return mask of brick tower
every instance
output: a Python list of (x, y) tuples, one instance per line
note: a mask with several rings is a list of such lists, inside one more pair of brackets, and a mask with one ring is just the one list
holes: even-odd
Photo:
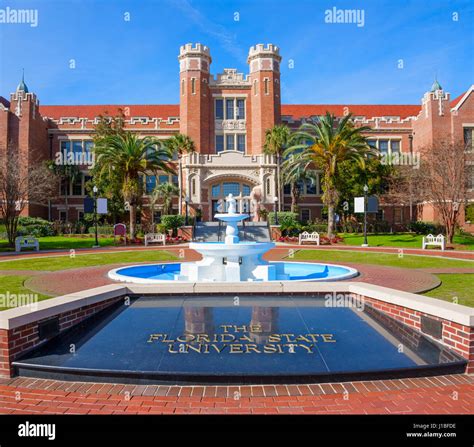
[(209, 89), (209, 73), (211, 61), (210, 51), (207, 47), (199, 43), (195, 44), (187, 44), (180, 47), (179, 61), (180, 65), (180, 132), (187, 135), (194, 141), (197, 152), (206, 153), (210, 153), (211, 147), (210, 141), (211, 101), (212, 100)]
[(250, 67), (251, 97), (251, 121), (252, 135), (250, 147), (251, 153), (256, 154), (262, 153), (266, 130), (281, 122), (280, 68), (281, 57), (279, 53), (279, 48), (271, 43), (266, 46), (262, 44), (250, 48), (247, 62)]

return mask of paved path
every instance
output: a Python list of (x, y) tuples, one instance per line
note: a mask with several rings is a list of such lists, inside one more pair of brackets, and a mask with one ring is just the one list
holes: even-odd
[[(25, 286), (35, 292), (47, 295), (61, 295), (101, 286), (116, 283), (107, 277), (108, 271), (125, 264), (110, 264), (110, 265), (90, 267), (49, 272), (33, 276), (25, 282)], [(441, 282), (438, 277), (430, 273), (413, 269), (406, 269), (365, 264), (347, 263), (341, 263), (344, 265), (352, 267), (359, 271), (360, 275), (355, 280), (415, 293), (421, 293), (439, 286)], [(273, 250), (264, 257), (268, 260), (279, 260), (286, 256), (286, 251)], [(199, 259), (199, 255), (191, 250), (187, 250), (184, 260), (189, 261)], [(342, 265), (335, 261), (333, 264)]]
[(202, 386), (132, 385), (76, 382), (66, 382), (28, 378), (0, 379), (0, 414), (190, 414), (232, 414), (436, 414), (474, 414), (474, 376), (455, 375), (420, 378), (300, 385)]

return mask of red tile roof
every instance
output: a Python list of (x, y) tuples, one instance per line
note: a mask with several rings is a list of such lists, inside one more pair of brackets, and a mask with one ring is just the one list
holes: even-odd
[(108, 113), (110, 115), (118, 115), (120, 107), (123, 110), (128, 109), (130, 117), (142, 117), (161, 118), (166, 119), (170, 117), (179, 117), (179, 105), (55, 105), (51, 106), (45, 105), (40, 105), (40, 112), (43, 117), (48, 117), (54, 119), (58, 119), (62, 117), (73, 117), (93, 119), (102, 114)]
[(453, 100), (452, 100), (450, 104), (452, 108), (456, 107), (456, 106), (464, 96), (467, 93), (465, 92), (464, 92), (461, 94)]
[(337, 116), (343, 116), (346, 106), (354, 116), (364, 116), (367, 118), (389, 116), (398, 116), (403, 119), (409, 116), (417, 116), (421, 109), (421, 105), (348, 105), (282, 105), (281, 116), (291, 116), (297, 120), (305, 117), (323, 115), (328, 111)]
[[(179, 105), (53, 105), (55, 106), (42, 105), (39, 112), (44, 116), (55, 119), (63, 117), (76, 117), (92, 119), (107, 112), (111, 115), (117, 114), (120, 108), (129, 110), (129, 116), (134, 117), (155, 117), (165, 119), (169, 117), (179, 117)], [(422, 107), (418, 105), (282, 105), (281, 112), (283, 116), (291, 116), (296, 120), (306, 117), (323, 115), (328, 111), (338, 116), (343, 116), (346, 106), (354, 116), (364, 116), (367, 118), (389, 116), (398, 116), (403, 119), (409, 116), (417, 116)], [(463, 95), (462, 95), (452, 102), (459, 101)]]

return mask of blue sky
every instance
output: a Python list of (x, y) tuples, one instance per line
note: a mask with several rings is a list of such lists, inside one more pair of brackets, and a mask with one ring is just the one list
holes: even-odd
[[(210, 47), (213, 60), (211, 68), (214, 74), (228, 67), (247, 73), (246, 57), (249, 47), (257, 43), (275, 43), (282, 49), (282, 103), (305, 104), (317, 103), (338, 104), (418, 104), (424, 92), (429, 89), (436, 74), (443, 87), (455, 97), (466, 90), (474, 81), (474, 2), (470, 0), (352, 0), (348, 1), (304, 0), (199, 0), (62, 0), (10, 1), (0, 0), (0, 8), (37, 8), (39, 16), (38, 27), (31, 27), (26, 24), (0, 24), (0, 95), (7, 96), (15, 89), (24, 67), (26, 81), (31, 91), (35, 92), (42, 104), (165, 104), (178, 103), (178, 67), (177, 56), (180, 45), (189, 42), (202, 42)], [(363, 9), (365, 16), (365, 25), (324, 23), (325, 11), (333, 7), (344, 9)], [(125, 21), (123, 15), (130, 12), (130, 21)], [(294, 60), (294, 68), (288, 67), (289, 59)], [(70, 68), (70, 60), (75, 60), (75, 68)], [(236, 12), (240, 15), (238, 22), (233, 19)], [(403, 69), (398, 68), (399, 60), (403, 60)], [(455, 13), (459, 15), (459, 21), (452, 20)]]

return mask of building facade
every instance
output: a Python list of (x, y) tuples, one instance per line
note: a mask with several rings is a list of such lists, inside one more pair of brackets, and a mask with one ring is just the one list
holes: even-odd
[[(474, 124), (474, 85), (453, 100), (437, 81), (424, 95), (420, 105), (291, 105), (281, 104), (280, 51), (277, 46), (259, 44), (250, 48), (248, 56), (249, 74), (240, 73), (234, 68), (213, 76), (211, 71), (212, 57), (208, 47), (198, 43), (181, 46), (179, 53), (179, 105), (84, 105), (56, 106), (40, 105), (35, 93), (29, 91), (23, 79), (9, 100), (0, 96), (0, 151), (18, 150), (25, 169), (41, 160), (54, 159), (58, 153), (68, 153), (77, 156), (83, 175), (72, 184), (60, 186), (59, 196), (68, 188), (69, 220), (81, 219), (94, 129), (100, 115), (124, 113), (126, 128), (140, 135), (166, 139), (179, 132), (187, 135), (194, 141), (196, 151), (183, 158), (185, 191), (192, 213), (199, 211), (203, 220), (211, 220), (222, 199), (230, 193), (237, 197), (239, 211), (250, 213), (256, 220), (258, 207), (273, 209), (275, 193), (276, 159), (263, 151), (266, 130), (281, 122), (296, 130), (303, 122), (315, 122), (328, 111), (339, 117), (352, 113), (356, 124), (372, 127), (367, 137), (382, 153), (391, 154), (413, 152), (440, 140), (450, 141), (463, 140), (472, 151)], [(322, 216), (321, 185), (301, 185), (299, 211), (301, 220), (313, 220)], [(65, 205), (61, 197), (48, 204), (29, 203), (23, 214), (58, 220), (65, 220)], [(409, 212), (405, 206), (385, 206), (382, 217), (395, 226), (407, 221)], [(177, 176), (149, 175), (143, 180), (148, 194), (158, 182), (177, 182)], [(429, 221), (438, 219), (428, 204), (417, 217)], [(291, 200), (287, 184), (281, 209), (289, 209)], [(149, 215), (145, 198), (144, 216)], [(465, 227), (472, 230), (470, 223), (463, 220)]]

